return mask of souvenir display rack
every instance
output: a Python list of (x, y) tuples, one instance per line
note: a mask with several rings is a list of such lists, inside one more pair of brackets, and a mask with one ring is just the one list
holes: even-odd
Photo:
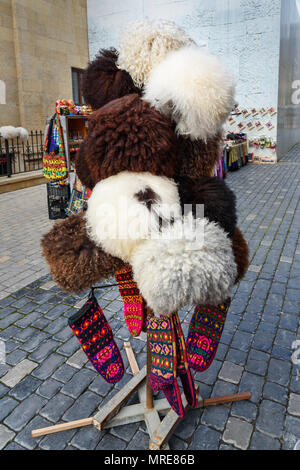
[[(119, 426), (144, 421), (146, 425), (149, 436), (149, 450), (169, 450), (168, 441), (183, 418), (180, 418), (170, 406), (166, 399), (154, 399), (154, 395), (152, 390), (148, 384), (148, 378), (151, 372), (151, 355), (148, 340), (147, 341), (147, 364), (140, 370), (131, 346), (129, 342), (124, 342), (124, 348), (126, 352), (133, 376), (122, 389), (117, 392), (94, 416), (35, 430), (31, 432), (33, 438), (68, 430), (91, 425), (95, 427), (100, 431)], [(211, 398), (207, 399), (203, 399), (199, 393), (197, 387), (198, 401), (196, 408), (200, 408), (251, 399), (251, 393), (247, 392)], [(122, 407), (135, 391), (138, 393), (139, 403), (137, 404)], [(189, 407), (184, 394), (182, 393), (182, 402), (185, 410), (188, 411)], [(153, 315), (152, 311), (148, 309), (148, 315)]]

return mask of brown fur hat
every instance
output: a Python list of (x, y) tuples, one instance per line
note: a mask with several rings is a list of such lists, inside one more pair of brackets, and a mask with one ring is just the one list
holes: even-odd
[(201, 176), (212, 176), (215, 166), (218, 162), (220, 157), (220, 151), (221, 147), (220, 145), (221, 137), (219, 133), (216, 136), (207, 140), (207, 142), (200, 140), (192, 140), (188, 137), (178, 136), (178, 144), (177, 149), (179, 161), (179, 165), (177, 173), (178, 176), (187, 176), (193, 178), (197, 178)]
[(128, 72), (119, 69), (116, 64), (118, 57), (116, 49), (112, 48), (110, 49), (104, 49), (100, 50), (97, 56), (88, 66), (84, 74), (83, 81), (82, 90), (85, 101), (88, 104), (95, 110), (105, 105), (110, 101), (132, 93), (139, 93), (142, 91), (135, 86), (131, 77)]
[(59, 286), (64, 291), (79, 293), (96, 283), (112, 275), (118, 270), (124, 267), (124, 263), (119, 259), (109, 255), (95, 245), (88, 237), (86, 231), (85, 221), (82, 214), (71, 216), (63, 221), (56, 222), (50, 232), (44, 235), (41, 242), (43, 254), (50, 267), (51, 274), (54, 280)]
[(194, 217), (197, 215), (197, 205), (204, 205), (204, 214), (200, 214), (200, 216), (204, 216), (211, 222), (217, 222), (232, 238), (237, 221), (236, 208), (236, 198), (233, 192), (226, 184), (226, 183), (218, 178), (212, 177), (202, 176), (197, 178), (181, 177), (175, 177), (175, 182), (177, 183), (182, 209), (184, 211), (184, 205), (192, 205)]
[(246, 240), (245, 240), (241, 231), (238, 227), (235, 227), (234, 236), (233, 234), (232, 244), (235, 261), (237, 265), (238, 274), (236, 280), (237, 284), (244, 276), (246, 272), (249, 265), (249, 249)]
[(171, 177), (175, 175), (177, 164), (176, 147), (177, 141), (172, 123), (136, 94), (131, 94), (113, 101), (94, 112), (90, 119), (89, 132), (88, 137), (83, 143), (76, 157), (75, 162), (77, 174), (82, 183), (91, 189), (101, 180), (117, 174), (122, 171), (143, 172), (149, 172), (154, 175)]

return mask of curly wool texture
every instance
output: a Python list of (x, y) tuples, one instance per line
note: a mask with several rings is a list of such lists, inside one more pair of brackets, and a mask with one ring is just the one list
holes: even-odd
[(124, 263), (119, 259), (111, 256), (103, 251), (92, 242), (87, 235), (85, 220), (82, 215), (73, 215), (63, 221), (55, 223), (50, 232), (44, 235), (41, 242), (42, 246), (42, 252), (50, 268), (51, 274), (54, 280), (62, 290), (69, 292), (79, 293), (90, 287), (101, 280), (113, 275), (118, 270), (124, 267)]
[(149, 172), (155, 175), (172, 177), (176, 174), (177, 160), (176, 146), (177, 142), (172, 123), (166, 118), (144, 101), (136, 94), (131, 94), (113, 101), (94, 112), (90, 120), (88, 139), (85, 140), (75, 158), (76, 171), (82, 183), (92, 189), (99, 181), (127, 170), (135, 172)]
[(117, 175), (107, 178), (96, 185), (88, 202), (88, 207), (86, 213), (87, 228), (89, 236), (96, 244), (110, 254), (130, 263), (133, 250), (143, 241), (160, 230), (160, 220), (167, 221), (181, 216), (181, 210), (177, 186), (174, 181), (165, 177), (160, 177), (145, 173), (122, 172)]
[(153, 69), (145, 86), (144, 99), (148, 101), (157, 109), (172, 119), (176, 124), (176, 130), (179, 135), (188, 135), (192, 140), (201, 139), (205, 141), (217, 134), (231, 111), (235, 102), (234, 97), (235, 87), (232, 75), (227, 72), (217, 58), (206, 53), (198, 47), (190, 46), (170, 53), (157, 67)]
[[(156, 314), (167, 315), (188, 305), (199, 304), (207, 304), (216, 305), (226, 300), (234, 283), (237, 271), (232, 250), (231, 241), (223, 230), (217, 224), (209, 222), (206, 218), (200, 220), (196, 229), (188, 224), (184, 230), (184, 237), (178, 240), (178, 233), (187, 219), (177, 221), (164, 230), (162, 239), (156, 240), (148, 240), (139, 245), (133, 252), (132, 263), (134, 278), (138, 285), (139, 289), (147, 304)], [(198, 244), (193, 241), (196, 231), (204, 231), (204, 238), (203, 243)]]
[(241, 230), (236, 226), (235, 229), (232, 241), (232, 246), (235, 260), (237, 267), (237, 277), (235, 281), (237, 283), (244, 277), (247, 271), (249, 264), (249, 248), (247, 243), (243, 236)]
[(110, 101), (132, 93), (140, 93), (140, 89), (134, 85), (133, 81), (128, 72), (119, 69), (116, 64), (118, 56), (116, 49), (113, 48), (109, 49), (101, 49), (96, 57), (88, 66), (84, 74), (82, 89), (85, 102), (91, 106), (95, 110), (105, 105)]
[(193, 178), (197, 178), (203, 176), (213, 176), (215, 168), (219, 160), (221, 145), (221, 135), (218, 134), (214, 137), (209, 139), (205, 142), (199, 139), (193, 140), (182, 136), (178, 136), (177, 155), (178, 153), (179, 164), (177, 172), (177, 176), (187, 176)]
[(147, 80), (152, 69), (156, 66), (164, 59), (168, 52), (177, 50), (187, 45), (194, 44), (194, 41), (180, 28), (174, 23), (170, 21), (160, 20), (161, 21), (146, 20), (129, 23), (121, 34), (119, 44), (119, 54), (117, 64), (119, 68), (127, 71), (131, 76), (136, 86), (141, 88)]
[[(236, 208), (236, 198), (232, 190), (225, 183), (218, 178), (202, 176), (198, 178), (178, 177), (175, 178), (178, 188), (182, 211), (186, 216), (185, 210), (192, 211), (194, 217), (202, 217), (204, 208), (204, 215), (209, 221), (218, 223), (232, 239), (237, 221)], [(201, 213), (197, 214), (197, 206)]]

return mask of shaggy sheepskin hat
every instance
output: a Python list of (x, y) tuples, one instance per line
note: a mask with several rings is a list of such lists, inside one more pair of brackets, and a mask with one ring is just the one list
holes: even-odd
[(152, 69), (156, 66), (164, 59), (168, 52), (180, 49), (184, 46), (194, 44), (194, 41), (180, 28), (174, 22), (162, 20), (158, 21), (152, 20), (145, 20), (129, 23), (126, 27), (120, 37), (119, 46), (119, 54), (117, 64), (119, 68), (128, 72), (131, 76), (136, 86), (141, 88), (147, 80)]
[(243, 236), (241, 230), (237, 227), (235, 227), (234, 236), (233, 234), (232, 243), (234, 256), (237, 267), (237, 274), (236, 283), (240, 281), (245, 275), (249, 264), (249, 248), (247, 243)]
[(100, 181), (123, 171), (144, 172), (170, 177), (175, 176), (177, 165), (176, 140), (173, 125), (168, 119), (144, 101), (135, 93), (110, 102), (95, 112), (90, 118), (89, 133), (75, 159), (76, 170), (81, 182), (91, 189)]
[(62, 221), (56, 222), (50, 232), (43, 236), (41, 243), (43, 254), (50, 267), (50, 270), (54, 281), (58, 284), (61, 289), (65, 291), (78, 293), (90, 287), (94, 284), (113, 275), (118, 270), (124, 267), (124, 263), (120, 259), (113, 257), (106, 253), (89, 239), (86, 229), (86, 224), (82, 214), (80, 215), (74, 215)]
[(177, 155), (179, 163), (177, 173), (178, 176), (186, 176), (194, 178), (205, 176), (213, 176), (217, 162), (218, 163), (221, 150), (221, 134), (217, 134), (217, 135), (204, 141), (199, 139), (193, 140), (187, 137), (178, 135)]
[(222, 181), (218, 178), (204, 176), (196, 179), (185, 177), (176, 177), (175, 181), (178, 185), (179, 195), (183, 214), (186, 209), (192, 210), (194, 218), (197, 214), (197, 205), (204, 205), (204, 216), (210, 221), (218, 223), (231, 238), (234, 232), (237, 221), (236, 208), (236, 197), (232, 190)]
[(90, 238), (100, 247), (113, 256), (117, 256), (126, 262), (130, 262), (133, 249), (142, 241), (159, 232), (162, 223), (181, 216), (181, 210), (177, 186), (174, 181), (165, 177), (160, 177), (145, 173), (122, 172), (117, 175), (106, 179), (96, 185), (88, 202), (88, 207), (86, 213), (87, 228)]
[(119, 69), (116, 64), (118, 56), (117, 51), (113, 48), (109, 49), (101, 49), (96, 57), (88, 66), (84, 74), (82, 89), (85, 102), (91, 106), (95, 110), (105, 105), (110, 101), (132, 93), (140, 93), (140, 89), (134, 85), (133, 81), (128, 72)]
[[(190, 221), (192, 214), (162, 229), (162, 237), (158, 240), (147, 240), (137, 246), (133, 252), (131, 264), (133, 268), (134, 278), (138, 285), (139, 289), (147, 304), (156, 314), (167, 315), (188, 305), (199, 304), (209, 304), (216, 305), (222, 302), (228, 297), (237, 275), (237, 270), (233, 254), (231, 241), (222, 228), (205, 218), (199, 219), (196, 227), (191, 225)], [(197, 243), (194, 239), (198, 231), (204, 234), (203, 243)], [(184, 224), (184, 235), (182, 239), (178, 236)]]
[(201, 139), (205, 141), (218, 133), (233, 107), (235, 102), (234, 97), (235, 86), (232, 76), (224, 68), (219, 59), (204, 52), (200, 47), (190, 46), (169, 53), (163, 61), (151, 71), (149, 78), (145, 85), (144, 99), (148, 101), (157, 109), (171, 118), (177, 125), (176, 129), (178, 134), (188, 136), (192, 139)]

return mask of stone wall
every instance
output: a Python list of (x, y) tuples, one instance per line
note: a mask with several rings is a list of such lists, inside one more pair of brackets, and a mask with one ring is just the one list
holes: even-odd
[(95, 55), (100, 47), (118, 46), (118, 39), (120, 30), (124, 24), (130, 21), (146, 18), (173, 20), (182, 27), (201, 45), (208, 48), (212, 53), (221, 57), (237, 80), (237, 99), (242, 107), (277, 106), (279, 50), (280, 36), (280, 8), (281, 0), (113, 0), (88, 0), (89, 45), (91, 58)]
[(0, 103), (0, 125), (21, 125), (30, 130), (43, 129), (46, 117), (55, 111), (55, 101), (59, 98), (72, 98), (71, 67), (86, 68), (88, 61), (88, 46), (87, 23), (86, 0), (0, 0), (0, 55), (1, 59), (0, 80), (5, 83), (6, 93), (5, 105)]

